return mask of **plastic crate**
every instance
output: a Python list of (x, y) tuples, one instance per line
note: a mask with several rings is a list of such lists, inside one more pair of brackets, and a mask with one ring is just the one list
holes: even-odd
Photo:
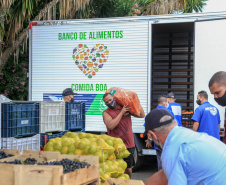
[(57, 133), (53, 134), (55, 133), (52, 134), (40, 133), (40, 146), (42, 150), (43, 148), (44, 147), (47, 142), (48, 144), (48, 142), (50, 139), (58, 137), (61, 137), (67, 132), (69, 131), (62, 131), (64, 132)]
[(194, 123), (192, 119), (191, 119), (193, 115), (193, 113), (189, 114), (182, 114), (182, 126), (188, 128), (192, 128), (193, 127), (193, 123)]
[(1, 126), (2, 128), (2, 121), (1, 123), (2, 118), (1, 120), (2, 114), (1, 109), (2, 105), (1, 104), (3, 103), (0, 103), (0, 150), (2, 148), (1, 145), (1, 140), (2, 130)]
[(1, 120), (2, 114), (1, 108), (3, 106), (1, 104), (4, 103), (6, 103), (12, 101), (3, 95), (0, 95), (0, 148), (1, 148), (1, 135), (2, 129), (1, 131), (2, 124), (2, 120), (1, 122), (2, 118)]
[(40, 117), (39, 119), (40, 104), (37, 102), (13, 102), (9, 103), (3, 103), (1, 104), (2, 112), (2, 138), (13, 137), (29, 136), (32, 135), (39, 134), (39, 125)]
[(40, 112), (40, 133), (53, 132), (60, 131), (64, 131), (65, 129), (65, 103), (63, 102), (58, 102), (42, 101), (44, 102), (40, 102), (41, 111)]
[(65, 105), (65, 130), (81, 130), (85, 128), (85, 102), (76, 102), (70, 103), (66, 102)]
[(7, 138), (2, 138), (2, 148), (5, 149), (20, 149), (21, 153), (23, 153), (23, 150), (40, 150), (40, 134), (38, 134), (31, 137), (22, 138), (18, 138), (18, 139), (13, 137)]

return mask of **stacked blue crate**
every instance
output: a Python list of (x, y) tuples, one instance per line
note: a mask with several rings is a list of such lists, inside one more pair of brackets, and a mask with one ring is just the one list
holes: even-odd
[(37, 102), (12, 102), (10, 103), (2, 103), (2, 130), (1, 130), (3, 139), (4, 138), (13, 137), (18, 137), (31, 136), (37, 134), (39, 134), (39, 122), (40, 118), (39, 114), (40, 108), (40, 104)]
[(69, 131), (77, 130), (81, 130), (85, 128), (85, 102), (74, 102), (70, 103), (66, 102), (65, 105), (65, 130), (71, 130)]

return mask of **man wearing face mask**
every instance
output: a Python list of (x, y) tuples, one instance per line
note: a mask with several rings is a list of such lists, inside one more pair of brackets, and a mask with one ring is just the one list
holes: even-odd
[(204, 132), (211, 136), (212, 136), (220, 140), (220, 117), (218, 109), (212, 105), (208, 102), (208, 94), (204, 91), (202, 91), (198, 92), (196, 103), (200, 106), (195, 110), (194, 116), (193, 114), (192, 120), (194, 121), (193, 130), (199, 132)]
[(204, 133), (198, 133), (186, 128), (180, 127), (178, 126), (177, 122), (169, 112), (164, 109), (155, 109), (146, 115), (145, 120), (145, 131), (144, 135), (146, 134), (163, 148), (161, 159), (162, 159), (162, 163), (163, 169), (151, 176), (151, 178), (146, 181), (144, 185), (215, 185), (221, 185), (225, 184), (226, 164), (226, 145), (220, 141)]
[(78, 94), (76, 93), (74, 93), (71, 88), (67, 88), (63, 91), (62, 95), (65, 102), (74, 102), (74, 95)]
[[(169, 106), (168, 102), (167, 97), (166, 95), (160, 95), (158, 98), (158, 107), (157, 105), (156, 109), (163, 109), (167, 110), (175, 119), (175, 117), (173, 113), (169, 108), (168, 110), (168, 104)], [(162, 168), (162, 163), (161, 159), (162, 149), (160, 145), (159, 147), (159, 144), (155, 142), (154, 143), (154, 148), (156, 151), (157, 160), (158, 166), (158, 170), (159, 172)]]
[[(221, 106), (226, 106), (226, 72), (224, 71), (218, 71), (220, 72), (216, 72), (211, 78), (209, 82), (209, 88), (212, 95), (213, 93), (215, 101)], [(224, 136), (223, 141), (226, 145), (226, 122), (225, 120), (224, 129)]]
[(182, 126), (182, 106), (178, 103), (175, 102), (175, 100), (176, 100), (173, 92), (171, 92), (167, 94), (167, 99), (169, 104), (168, 109), (173, 112), (174, 115), (178, 123), (178, 126)]
[[(103, 114), (103, 120), (107, 128), (108, 135), (114, 137), (121, 138), (123, 141), (127, 149), (131, 154), (126, 158), (123, 159), (127, 162), (127, 168), (124, 172), (129, 175), (131, 179), (132, 173), (132, 167), (134, 163), (134, 159), (133, 156), (135, 149), (134, 137), (132, 129), (131, 113), (130, 115), (129, 110), (130, 110), (127, 106), (121, 107), (120, 104), (119, 106), (115, 100), (113, 95), (109, 93), (105, 93), (103, 97), (103, 100), (105, 103), (109, 108), (104, 111)], [(139, 117), (137, 118), (143, 118), (145, 115), (143, 108), (141, 106), (141, 113)]]

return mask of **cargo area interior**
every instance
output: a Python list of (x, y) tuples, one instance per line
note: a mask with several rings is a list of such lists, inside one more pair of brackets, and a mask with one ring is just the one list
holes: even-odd
[(193, 63), (194, 39), (194, 23), (188, 23), (181, 23), (159, 24), (152, 24), (152, 38), (151, 42), (152, 47), (151, 66), (152, 73), (151, 74), (151, 109), (155, 109), (158, 104), (158, 96), (172, 91), (175, 95), (176, 101), (182, 105), (183, 110), (188, 111), (193, 111), (194, 107), (193, 102), (194, 98), (193, 77), (194, 61)]

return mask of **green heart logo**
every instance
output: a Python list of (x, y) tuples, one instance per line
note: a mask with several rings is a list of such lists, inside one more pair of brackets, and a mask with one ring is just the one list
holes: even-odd
[(78, 47), (76, 47), (73, 49), (73, 53), (72, 57), (78, 67), (83, 73), (85, 75), (89, 78), (91, 78), (97, 74), (101, 68), (103, 68), (104, 63), (106, 63), (109, 55), (109, 50), (107, 50), (107, 46), (104, 46), (104, 44), (96, 44), (91, 50), (84, 44), (78, 44)]

